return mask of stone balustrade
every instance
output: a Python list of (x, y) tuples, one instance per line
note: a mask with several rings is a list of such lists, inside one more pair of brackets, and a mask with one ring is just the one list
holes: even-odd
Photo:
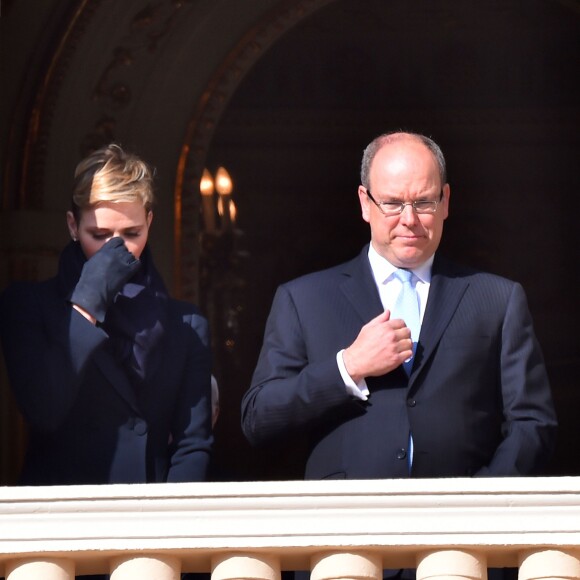
[(580, 580), (580, 477), (537, 478), (254, 482), (0, 488), (0, 575), (9, 580), (71, 580), (75, 574), (110, 573), (112, 580), (179, 580), (181, 572), (212, 572), (212, 580), (278, 580), (282, 570), (311, 570), (312, 580), (356, 579), (367, 580), (382, 578), (382, 568), (416, 567), (418, 580), (485, 580), (487, 567), (518, 567), (520, 580)]

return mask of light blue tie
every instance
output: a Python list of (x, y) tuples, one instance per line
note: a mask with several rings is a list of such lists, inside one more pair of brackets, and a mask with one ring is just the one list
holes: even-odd
[[(408, 376), (410, 375), (419, 335), (420, 331), (420, 316), (418, 296), (415, 287), (412, 283), (413, 275), (411, 271), (403, 269), (397, 269), (394, 274), (402, 283), (402, 287), (397, 298), (392, 310), (391, 318), (402, 318), (406, 325), (411, 331), (413, 356), (402, 364)], [(408, 464), (409, 474), (411, 473), (414, 447), (412, 433), (409, 436)]]
[(411, 271), (403, 269), (397, 269), (394, 274), (402, 283), (402, 287), (400, 292), (393, 307), (391, 318), (399, 318), (403, 319), (406, 325), (410, 329), (413, 346), (413, 356), (403, 363), (404, 368), (409, 376), (413, 363), (413, 358), (415, 354), (420, 330), (420, 317), (418, 296), (415, 288), (412, 283), (413, 275)]

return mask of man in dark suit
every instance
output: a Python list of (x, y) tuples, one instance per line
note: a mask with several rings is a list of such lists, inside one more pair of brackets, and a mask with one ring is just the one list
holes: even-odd
[[(522, 286), (509, 280), (452, 264), (436, 253), (449, 210), (450, 191), (442, 151), (431, 139), (417, 134), (395, 133), (378, 136), (364, 151), (358, 192), (363, 219), (370, 224), (371, 243), (351, 262), (286, 283), (277, 290), (267, 324), (264, 342), (251, 387), (242, 401), (242, 427), (251, 444), (260, 444), (306, 432), (309, 440), (306, 479), (342, 478), (351, 479), (378, 478), (530, 475), (542, 471), (554, 446), (556, 420), (547, 376)], [(403, 285), (398, 278), (401, 271), (409, 276), (417, 319), (413, 329), (408, 328), (407, 314), (395, 314)]]

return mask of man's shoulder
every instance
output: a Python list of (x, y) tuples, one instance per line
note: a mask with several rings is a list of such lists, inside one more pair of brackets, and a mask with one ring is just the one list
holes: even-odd
[[(308, 273), (282, 284), (282, 286), (290, 290), (296, 290), (306, 288), (317, 287), (323, 285), (334, 284), (341, 280), (360, 273), (361, 269), (365, 267), (364, 254), (362, 253), (354, 258), (345, 262), (320, 270)], [(366, 264), (368, 267), (368, 259)]]
[(467, 265), (453, 261), (443, 256), (437, 255), (434, 262), (432, 272), (433, 278), (440, 276), (450, 279), (454, 279), (469, 283), (470, 285), (494, 287), (500, 289), (509, 290), (519, 283), (512, 279), (483, 269)]

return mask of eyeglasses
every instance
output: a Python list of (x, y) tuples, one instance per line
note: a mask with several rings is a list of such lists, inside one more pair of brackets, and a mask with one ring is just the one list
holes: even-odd
[(436, 212), (439, 204), (443, 198), (443, 191), (442, 189), (438, 200), (433, 200), (429, 201), (423, 200), (419, 200), (411, 202), (399, 202), (383, 201), (377, 202), (371, 194), (370, 190), (366, 189), (366, 193), (369, 198), (378, 208), (383, 215), (390, 216), (400, 215), (404, 210), (405, 206), (410, 205), (417, 214), (432, 214)]

